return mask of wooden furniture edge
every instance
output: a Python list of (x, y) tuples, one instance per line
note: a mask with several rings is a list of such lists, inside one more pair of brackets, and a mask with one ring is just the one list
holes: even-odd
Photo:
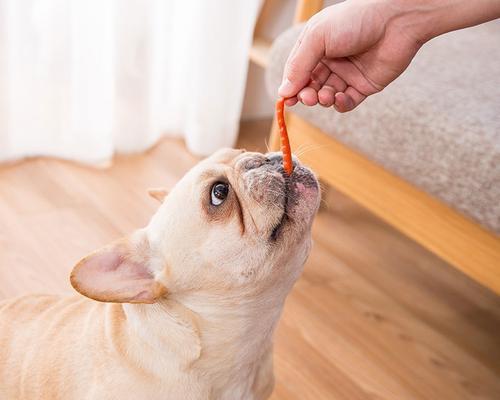
[(249, 53), (249, 57), (251, 61), (260, 66), (264, 68), (268, 65), (269, 57), (270, 50), (272, 43), (271, 41), (263, 37), (255, 36), (251, 47)]
[[(315, 170), (321, 179), (333, 186), (390, 224), (464, 273), (500, 295), (500, 238), (432, 196), (422, 191), (346, 146), (291, 112), (286, 112), (286, 118), (292, 149), (296, 149), (301, 146), (310, 145), (312, 149), (301, 156), (301, 160)], [(277, 129), (272, 129), (269, 144), (275, 150), (279, 149), (279, 139)]]
[(323, 8), (323, 0), (298, 0), (295, 11), (294, 20), (294, 24), (302, 23), (306, 21)]

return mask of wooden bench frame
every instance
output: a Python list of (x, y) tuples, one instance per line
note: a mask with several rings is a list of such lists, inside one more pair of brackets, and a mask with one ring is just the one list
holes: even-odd
[[(314, 149), (302, 155), (301, 160), (312, 167), (324, 182), (336, 188), (447, 262), (467, 275), (500, 295), (500, 238), (442, 202), (419, 189), (331, 137), (290, 111), (285, 114), (292, 148), (297, 148), (307, 145)], [(262, 21), (268, 12), (270, 1), (264, 3), (255, 29), (253, 45), (250, 54), (250, 60), (265, 68), (268, 61), (268, 55), (272, 42), (260, 34)], [(323, 4), (322, 0), (298, 0), (295, 13), (294, 23), (304, 22), (321, 9)], [(274, 120), (270, 138), (270, 148), (279, 150), (279, 137)]]

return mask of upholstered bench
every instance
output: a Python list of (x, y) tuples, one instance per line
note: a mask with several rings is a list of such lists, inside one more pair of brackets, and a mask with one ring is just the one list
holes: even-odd
[[(287, 110), (292, 144), (296, 146), (307, 143), (318, 146), (304, 155), (325, 181), (335, 186), (467, 274), (500, 293), (500, 144), (500, 20), (441, 36), (423, 46), (405, 73), (382, 92), (369, 98), (351, 113), (340, 114), (332, 108), (296, 106)], [(266, 78), (269, 95), (275, 99), (286, 59), (302, 27), (298, 25), (281, 34), (274, 42), (268, 56)]]

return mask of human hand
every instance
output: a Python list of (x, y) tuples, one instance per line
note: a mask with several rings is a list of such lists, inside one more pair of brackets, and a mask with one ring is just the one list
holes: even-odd
[(299, 101), (308, 106), (320, 104), (326, 107), (334, 106), (337, 111), (344, 112), (352, 110), (368, 96), (382, 90), (405, 70), (422, 44), (408, 27), (408, 21), (401, 18), (402, 12), (394, 3), (383, 1), (349, 0), (326, 8), (311, 18), (305, 26), (286, 62), (283, 82), (278, 91), (279, 96), (287, 98), (286, 105), (291, 106)]

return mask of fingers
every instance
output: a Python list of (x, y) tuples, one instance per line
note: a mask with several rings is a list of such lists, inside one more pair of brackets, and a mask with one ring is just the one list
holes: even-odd
[(284, 79), (278, 91), (279, 96), (286, 98), (296, 96), (309, 82), (311, 78), (311, 74), (316, 67), (323, 56), (325, 51), (324, 46), (324, 41), (321, 37), (321, 33), (316, 29), (311, 29), (306, 26), (303, 32), (297, 41), (295, 46), (287, 60), (284, 71)]
[(337, 58), (335, 59), (325, 59), (323, 61), (328, 68), (333, 71), (346, 82), (348, 86), (355, 87), (358, 91), (367, 95), (373, 94), (383, 89), (374, 85), (363, 73), (353, 61), (347, 58)]
[(331, 71), (324, 63), (320, 62), (319, 62), (311, 74), (311, 81), (309, 82), (309, 86), (313, 87), (315, 90), (319, 90), (323, 85), (329, 77), (331, 73)]
[(298, 99), (295, 95), (294, 97), (290, 97), (285, 99), (285, 105), (288, 107), (294, 106), (298, 101)]
[(349, 87), (346, 82), (336, 74), (332, 72), (324, 82), (320, 83), (323, 79), (323, 74), (318, 81), (311, 81), (309, 85), (303, 89), (295, 96), (286, 100), (285, 103), (288, 106), (293, 106), (299, 101), (308, 106), (313, 106), (319, 103), (325, 107), (329, 107), (333, 106), (337, 111), (342, 113), (352, 111), (357, 106), (368, 97), (350, 85)]
[(321, 89), (318, 93), (318, 100), (320, 104), (324, 107), (330, 107), (334, 104), (335, 100), (335, 96), (336, 92), (335, 88), (331, 86), (326, 85), (321, 88)]
[(304, 104), (308, 106), (312, 106), (318, 104), (318, 92), (324, 84), (330, 75), (330, 71), (324, 64), (320, 62), (315, 68), (311, 74), (311, 79), (307, 87), (303, 89), (298, 93), (297, 98)]
[(292, 106), (300, 102), (307, 106), (313, 106), (319, 103), (325, 107), (334, 107), (337, 111), (342, 113), (350, 111), (356, 107), (369, 95), (381, 90), (364, 76), (362, 72), (352, 60), (347, 58), (322, 59), (324, 48), (317, 41), (311, 42), (312, 33), (308, 32), (306, 26), (306, 31), (301, 35), (290, 55), (285, 68), (285, 79), (279, 89), (279, 95), (286, 98), (285, 105)]
[(313, 88), (308, 86), (300, 91), (297, 97), (298, 97), (303, 104), (307, 106), (313, 106), (317, 104), (318, 102), (318, 92), (314, 89)]
[(318, 103), (325, 107), (329, 107), (333, 106), (337, 111), (342, 113), (351, 111), (359, 105), (367, 97), (352, 87), (347, 87), (337, 91), (336, 87), (341, 87), (346, 84), (336, 76), (341, 82), (332, 86), (326, 84), (317, 92), (313, 89), (309, 87), (302, 90), (297, 96), (285, 99), (285, 103), (288, 107), (293, 106), (298, 103), (299, 99), (304, 105), (311, 106), (318, 104)]
[(324, 84), (318, 92), (318, 99), (320, 104), (325, 107), (330, 107), (334, 104), (335, 100), (335, 93), (339, 92), (343, 92), (347, 88), (347, 84), (335, 73), (331, 73), (328, 78), (324, 83)]
[(335, 94), (335, 98), (334, 107), (337, 111), (342, 113), (347, 112), (352, 110), (356, 107), (367, 97), (352, 87), (350, 86), (343, 92), (339, 92)]

